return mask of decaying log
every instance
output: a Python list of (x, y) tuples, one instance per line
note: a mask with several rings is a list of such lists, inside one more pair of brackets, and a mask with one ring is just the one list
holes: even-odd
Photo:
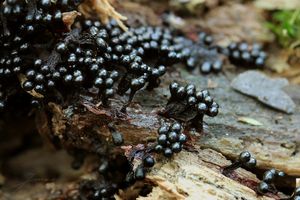
[[(220, 105), (220, 112), (218, 116), (214, 118), (205, 118), (206, 124), (203, 133), (194, 133), (193, 140), (200, 146), (214, 149), (231, 158), (235, 158), (243, 150), (250, 150), (257, 158), (259, 167), (265, 169), (272, 167), (285, 171), (288, 174), (294, 176), (300, 176), (300, 155), (299, 151), (300, 133), (300, 109), (298, 105), (296, 112), (292, 115), (285, 114), (271, 109), (248, 97), (240, 94), (231, 89), (229, 80), (223, 75), (213, 79), (217, 86), (210, 91)], [(64, 130), (63, 134), (84, 135), (86, 131), (94, 130), (99, 134), (111, 138), (106, 124), (113, 122), (119, 132), (123, 133), (125, 141), (125, 145), (143, 143), (156, 137), (156, 131), (159, 126), (161, 121), (165, 119), (157, 114), (164, 107), (158, 107), (166, 104), (168, 95), (167, 83), (162, 87), (152, 92), (143, 91), (135, 98), (135, 102), (128, 110), (126, 115), (120, 112), (123, 103), (119, 101), (113, 101), (110, 109), (98, 107), (91, 103), (86, 101), (81, 102), (87, 111), (78, 113), (72, 112), (68, 109), (62, 111), (65, 118), (68, 130)], [(202, 77), (200, 82), (196, 76), (183, 75), (188, 80), (190, 80), (201, 88), (207, 88), (210, 77)], [(264, 126), (253, 126), (241, 123), (236, 119), (240, 116), (247, 116), (255, 119), (261, 122)], [(300, 99), (294, 98), (296, 105)], [(55, 129), (56, 123), (51, 126)]]
[[(198, 132), (192, 129), (186, 132), (191, 139), (186, 146), (186, 150), (170, 161), (158, 158), (158, 163), (150, 173), (147, 179), (153, 187), (152, 193), (144, 199), (161, 199), (160, 195), (166, 195), (164, 199), (177, 199), (192, 198), (200, 194), (205, 198), (230, 199), (278, 199), (280, 195), (267, 197), (257, 196), (255, 191), (259, 181), (254, 174), (242, 169), (238, 170), (229, 178), (222, 175), (220, 169), (230, 162), (223, 157), (225, 156), (234, 160), (242, 150), (249, 150), (258, 160), (258, 170), (268, 169), (273, 167), (285, 171), (289, 176), (300, 177), (299, 133), (300, 119), (299, 96), (291, 96), (297, 105), (296, 112), (292, 115), (285, 114), (271, 109), (251, 98), (238, 93), (230, 88), (230, 75), (221, 75), (213, 79), (209, 76), (200, 78), (182, 72), (182, 77), (177, 77), (177, 74), (172, 74), (163, 81), (163, 86), (151, 92), (143, 91), (138, 94), (125, 114), (120, 111), (124, 102), (123, 98), (111, 101), (111, 108), (98, 107), (96, 102), (87, 101), (87, 97), (82, 98), (81, 105), (83, 109), (76, 110), (69, 107), (65, 109), (59, 108), (52, 104), (49, 110), (52, 115), (52, 131), (61, 138), (72, 138), (72, 142), (61, 140), (65, 146), (76, 146), (88, 150), (91, 144), (90, 137), (90, 132), (108, 141), (112, 139), (107, 125), (113, 122), (116, 129), (124, 135), (125, 145), (136, 145), (155, 140), (157, 129), (162, 121), (168, 120), (158, 114), (166, 103), (169, 95), (167, 86), (172, 79), (179, 81), (186, 80), (195, 83), (198, 88), (210, 88), (212, 95), (220, 105), (220, 113), (216, 118), (204, 118), (205, 123), (203, 132)], [(241, 115), (256, 119), (264, 125), (261, 126), (253, 126), (249, 124), (243, 124), (237, 120)], [(299, 86), (288, 86), (286, 89), (288, 93), (292, 90), (299, 90)], [(291, 188), (295, 183), (290, 177)], [(66, 123), (60, 124), (54, 123), (61, 120)], [(187, 174), (181, 178), (180, 174)]]
[[(71, 102), (67, 108), (51, 102), (42, 110), (36, 113), (36, 125), (42, 139), (50, 144), (52, 152), (42, 149), (27, 152), (15, 157), (6, 164), (12, 172), (19, 172), (18, 176), (24, 176), (25, 182), (16, 184), (13, 179), (8, 180), (0, 175), (0, 187), (4, 185), (5, 189), (0, 188), (0, 198), (5, 200), (14, 199), (70, 199), (78, 195), (78, 183), (84, 179), (94, 179), (93, 168), (89, 165), (93, 160), (87, 161), (80, 171), (72, 171), (70, 165), (71, 159), (64, 150), (53, 153), (53, 149), (60, 147), (64, 149), (77, 148), (89, 151), (93, 148), (93, 136), (105, 141), (112, 141), (108, 126), (112, 123), (117, 130), (123, 134), (125, 143), (122, 149), (133, 148), (137, 145), (155, 141), (157, 134), (157, 129), (163, 121), (169, 120), (158, 114), (166, 104), (169, 96), (168, 85), (173, 80), (181, 82), (192, 82), (200, 89), (208, 88), (213, 96), (220, 106), (220, 114), (214, 118), (205, 117), (205, 122), (203, 131), (192, 129), (185, 127), (185, 132), (190, 139), (182, 152), (176, 155), (171, 159), (166, 159), (160, 156), (156, 156), (156, 164), (148, 173), (145, 181), (136, 183), (125, 191), (119, 191), (116, 199), (132, 199), (137, 198), (142, 200), (171, 199), (252, 199), (264, 200), (286, 198), (287, 196), (281, 193), (275, 195), (269, 194), (263, 196), (256, 193), (259, 180), (255, 174), (244, 169), (238, 169), (226, 176), (222, 175), (222, 168), (232, 163), (229, 159), (235, 159), (242, 150), (249, 150), (258, 160), (257, 170), (260, 174), (265, 169), (274, 168), (286, 172), (288, 176), (284, 181), (290, 187), (295, 187), (295, 177), (300, 177), (300, 86), (287, 86), (286, 91), (293, 99), (296, 105), (295, 113), (290, 115), (271, 109), (251, 98), (234, 91), (230, 86), (231, 79), (238, 74), (227, 74), (200, 76), (191, 74), (183, 70), (180, 76), (173, 72), (166, 75), (160, 87), (151, 92), (145, 90), (139, 92), (125, 114), (120, 111), (127, 98), (117, 96), (111, 100), (110, 108), (103, 107), (96, 99), (88, 96), (82, 96), (78, 102)], [(122, 22), (125, 18), (114, 10), (107, 1), (94, 0), (89, 2), (93, 5), (98, 5), (95, 10), (102, 11), (101, 2), (109, 8), (108, 16), (100, 16), (104, 22), (110, 17), (116, 18), (121, 27), (126, 28)], [(12, 151), (20, 146), (21, 137), (16, 137), (14, 141), (8, 132), (6, 137), (10, 138), (9, 142), (0, 140), (0, 153)], [(245, 116), (259, 121), (262, 126), (255, 126), (239, 122), (238, 118)], [(145, 197), (136, 195), (141, 188), (149, 185), (151, 189)], [(29, 130), (24, 130), (16, 126), (14, 131), (24, 135), (35, 128), (30, 126)], [(58, 176), (56, 180), (45, 179), (50, 171)], [(82, 6), (81, 10), (85, 15), (91, 8)], [(226, 32), (220, 29), (211, 32)], [(9, 124), (1, 127), (12, 126), (16, 124)], [(4, 181), (10, 181), (6, 185)], [(28, 123), (24, 119), (23, 123)], [(24, 164), (24, 160), (29, 162)]]

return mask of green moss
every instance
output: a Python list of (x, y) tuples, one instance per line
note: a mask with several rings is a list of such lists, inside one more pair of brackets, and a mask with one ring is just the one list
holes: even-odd
[(270, 22), (267, 22), (267, 26), (277, 37), (278, 43), (284, 47), (289, 47), (294, 45), (295, 44), (300, 42), (300, 8), (299, 10), (291, 11), (284, 10), (272, 12), (272, 18)]

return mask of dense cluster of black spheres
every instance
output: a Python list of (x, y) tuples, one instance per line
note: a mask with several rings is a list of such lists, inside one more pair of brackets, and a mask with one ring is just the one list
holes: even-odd
[(199, 124), (202, 128), (203, 119), (204, 115), (209, 115), (207, 116), (213, 117), (217, 116), (219, 110), (219, 106), (214, 100), (211, 96), (208, 90), (197, 91), (195, 85), (191, 84), (187, 84), (186, 86), (179, 85), (176, 81), (170, 84), (169, 88), (171, 95), (165, 109), (161, 114), (165, 116), (173, 118), (180, 121), (189, 122), (195, 123), (195, 125)]
[(175, 153), (179, 153), (182, 149), (185, 142), (186, 144), (187, 138), (187, 137), (183, 132), (181, 124), (177, 122), (175, 122), (171, 124), (165, 123), (163, 123), (158, 130), (158, 135), (157, 140), (154, 144), (154, 146), (151, 145), (149, 148), (149, 151), (143, 151), (142, 155), (142, 162), (136, 167), (134, 171), (133, 171), (127, 175), (127, 181), (128, 183), (132, 183), (137, 180), (142, 180), (146, 177), (146, 172), (155, 165), (155, 160), (153, 156), (154, 153), (160, 154), (162, 153), (165, 157), (169, 158)]
[[(56, 1), (44, 0), (37, 1), (33, 0), (28, 1), (22, 0), (8, 0), (1, 3), (0, 13), (1, 17), (0, 38), (0, 110), (4, 109), (16, 95), (29, 99), (28, 102), (34, 105), (48, 101), (62, 102), (66, 96), (88, 91), (100, 97), (104, 106), (109, 104), (108, 100), (116, 94), (123, 95), (129, 93), (128, 103), (130, 103), (135, 93), (144, 88), (151, 90), (159, 86), (161, 77), (166, 73), (166, 67), (178, 63), (184, 63), (189, 70), (199, 67), (204, 74), (211, 71), (220, 72), (223, 63), (219, 56), (218, 49), (212, 45), (213, 41), (212, 37), (204, 33), (199, 33), (199, 40), (196, 42), (183, 36), (177, 31), (160, 27), (142, 26), (135, 28), (129, 28), (128, 32), (122, 31), (114, 20), (105, 25), (96, 20), (88, 20), (82, 16), (77, 18), (69, 31), (63, 20), (64, 14), (69, 11), (76, 10), (81, 0), (74, 1), (60, 0)], [(234, 44), (227, 48), (234, 51), (231, 57), (238, 51), (243, 55), (251, 51), (251, 60), (255, 57), (257, 63), (265, 59), (265, 55), (257, 45), (250, 48), (247, 44), (242, 43), (233, 48)], [(209, 114), (214, 115), (215, 106)]]
[(184, 61), (187, 69), (192, 70), (199, 68), (202, 74), (207, 74), (211, 72), (219, 73), (222, 70), (224, 57), (223, 58), (219, 55), (221, 54), (228, 58), (231, 63), (237, 66), (252, 68), (261, 68), (265, 66), (267, 55), (265, 51), (263, 51), (262, 47), (259, 43), (250, 44), (246, 42), (231, 42), (228, 46), (224, 47), (214, 44), (214, 40), (212, 36), (204, 32), (200, 32), (198, 36), (198, 40), (196, 42), (182, 37), (176, 39), (182, 44), (190, 50), (185, 49), (181, 52), (185, 55), (188, 55)]
[[(62, 97), (78, 93), (83, 89), (94, 92), (101, 98), (103, 105), (108, 105), (108, 100), (116, 93), (123, 95), (130, 90), (129, 95), (129, 103), (137, 91), (145, 87), (150, 91), (160, 85), (160, 77), (166, 73), (166, 67), (176, 63), (184, 61), (191, 56), (191, 52), (187, 46), (191, 41), (182, 37), (177, 37), (167, 28), (144, 26), (136, 28), (130, 28), (129, 32), (123, 32), (114, 20), (105, 25), (96, 20), (89, 20), (79, 17), (72, 26), (72, 30), (68, 31), (63, 19), (64, 12), (74, 10), (81, 1), (59, 1), (53, 2), (49, 0), (35, 1), (9, 0), (1, 4), (1, 32), (0, 84), (1, 88), (0, 103), (0, 108), (4, 108), (14, 94), (19, 93), (26, 96), (24, 92), (28, 92), (28, 98), (32, 95), (31, 103), (36, 104), (43, 101), (62, 101)], [(12, 87), (14, 92), (9, 91)]]
[(182, 126), (177, 121), (169, 126), (168, 124), (163, 124), (158, 130), (158, 132), (157, 143), (155, 147), (155, 151), (158, 153), (162, 153), (166, 157), (170, 157), (175, 153), (179, 153), (182, 149), (183, 144), (187, 141), (187, 136), (183, 133), (182, 132)]
[(225, 48), (219, 48), (219, 52), (224, 54), (229, 57), (230, 62), (238, 66), (240, 66), (252, 68), (262, 68), (265, 64), (267, 56), (266, 52), (264, 52), (261, 45), (256, 43), (255, 43), (251, 45), (246, 42), (232, 42)]
[[(61, 37), (66, 28), (62, 20), (64, 12), (76, 9), (81, 1), (63, 1), (59, 0), (54, 3), (50, 0), (36, 1), (12, 0), (7, 0), (0, 3), (0, 19), (1, 23), (0, 30), (0, 101), (0, 110), (3, 110), (8, 101), (13, 95), (22, 93), (20, 82), (20, 74), (26, 74), (28, 81), (24, 82), (22, 86), (25, 90), (35, 89), (39, 93), (44, 93), (47, 89), (55, 86), (55, 80), (54, 69), (49, 68), (46, 64), (45, 60), (40, 59), (39, 53), (51, 50), (54, 45)], [(37, 103), (34, 99), (33, 103)]]
[(279, 179), (285, 177), (285, 173), (281, 171), (274, 169), (270, 169), (264, 173), (263, 178), (258, 187), (258, 189), (259, 193), (263, 194), (269, 192), (271, 192), (276, 193), (277, 191), (276, 187), (274, 182)]

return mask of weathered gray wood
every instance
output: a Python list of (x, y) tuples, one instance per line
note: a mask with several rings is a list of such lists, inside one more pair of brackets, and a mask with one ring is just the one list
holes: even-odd
[[(274, 110), (264, 105), (252, 98), (241, 94), (233, 90), (230, 86), (230, 78), (223, 75), (213, 76), (193, 76), (183, 71), (181, 76), (203, 89), (208, 87), (207, 82), (214, 82), (217, 86), (210, 90), (213, 96), (220, 105), (220, 112), (218, 116), (214, 118), (205, 117), (204, 133), (198, 133), (197, 139), (199, 147), (200, 146), (214, 149), (231, 158), (237, 157), (240, 152), (244, 150), (249, 150), (255, 155), (258, 161), (258, 167), (266, 169), (273, 167), (285, 171), (288, 175), (300, 176), (300, 155), (299, 151), (300, 119), (300, 115), (299, 98), (293, 98), (297, 105), (294, 114), (290, 115)], [(176, 74), (172, 74), (171, 77), (167, 77), (162, 87), (151, 92), (143, 91), (138, 94), (134, 100), (134, 102), (128, 110), (127, 115), (123, 115), (119, 112), (121, 105), (121, 101), (112, 101), (112, 109), (106, 109), (98, 108), (88, 103), (82, 103), (90, 110), (84, 113), (69, 115), (69, 118), (66, 117), (70, 133), (84, 134), (84, 130), (91, 129), (91, 127), (105, 137), (110, 137), (106, 125), (112, 121), (116, 124), (117, 129), (124, 134), (125, 144), (137, 144), (156, 137), (156, 131), (160, 123), (164, 118), (158, 115), (157, 112), (162, 109), (161, 105), (165, 105), (169, 95), (167, 86), (172, 79), (178, 81), (182, 80)], [(238, 117), (245, 116), (255, 119), (263, 124), (263, 126), (254, 126), (238, 122)], [(65, 114), (71, 110), (64, 110)], [(118, 118), (117, 115), (123, 116)]]

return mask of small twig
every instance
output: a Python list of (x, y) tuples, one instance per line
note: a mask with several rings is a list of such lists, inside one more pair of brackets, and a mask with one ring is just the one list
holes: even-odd
[(230, 173), (232, 171), (236, 169), (237, 169), (242, 166), (242, 163), (237, 161), (235, 162), (231, 165), (227, 166), (224, 168), (223, 169), (222, 173), (225, 175)]

